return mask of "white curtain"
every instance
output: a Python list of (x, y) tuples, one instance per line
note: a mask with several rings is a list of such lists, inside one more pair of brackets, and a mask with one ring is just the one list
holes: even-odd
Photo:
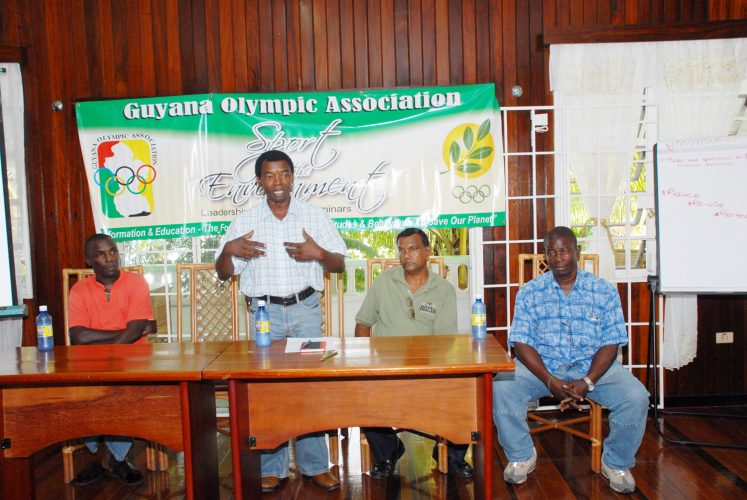
[[(588, 223), (594, 225), (593, 238), (586, 253), (597, 253), (600, 257), (599, 275), (610, 281), (615, 281), (615, 259), (607, 222), (616, 202), (616, 193), (625, 193), (625, 186), (628, 181), (640, 107), (630, 105), (631, 97), (608, 94), (596, 94), (589, 97), (569, 96), (560, 100), (574, 105), (565, 109), (567, 123), (572, 124), (568, 131), (568, 159), (581, 193), (608, 193), (603, 195), (582, 199), (590, 219)], [(578, 123), (584, 123), (584, 127), (574, 127)], [(640, 100), (640, 96), (635, 96), (632, 101)]]
[[(624, 192), (630, 166), (630, 157), (625, 152), (634, 142), (637, 116), (623, 105), (615, 109), (614, 104), (640, 102), (645, 89), (652, 89), (659, 106), (658, 140), (678, 138), (727, 136), (741, 102), (737, 98), (740, 84), (747, 76), (747, 38), (697, 41), (560, 45), (551, 47), (550, 62), (550, 80), (556, 104), (560, 107), (570, 106), (566, 149), (570, 166), (582, 191), (606, 193)], [(696, 356), (697, 338), (697, 297), (693, 295), (666, 296), (662, 363), (665, 368), (678, 368), (690, 362)], [(589, 250), (600, 254), (601, 275), (609, 280), (615, 278), (612, 244), (601, 237), (605, 220), (614, 202), (614, 197), (602, 198), (585, 206), (595, 225), (595, 247)], [(575, 111), (575, 106), (586, 106), (586, 112)], [(593, 153), (591, 148), (605, 153)]]
[[(662, 61), (662, 75), (655, 88), (659, 104), (659, 140), (726, 136), (741, 105), (738, 95), (741, 83), (747, 76), (747, 39), (732, 39), (691, 42), (663, 42), (656, 45), (658, 59)], [(662, 344), (661, 362), (665, 368), (674, 369), (690, 363), (697, 355), (697, 294), (668, 294), (665, 298), (664, 329)]]
[(615, 261), (608, 220), (616, 201), (617, 194), (624, 193), (632, 162), (632, 152), (635, 144), (643, 91), (649, 84), (650, 73), (646, 71), (648, 55), (642, 44), (616, 44), (575, 44), (551, 46), (550, 65), (550, 80), (555, 102), (566, 113), (562, 120), (565, 126), (556, 130), (563, 130), (566, 143), (559, 150), (567, 151), (567, 163), (582, 193), (599, 193), (603, 196), (582, 199), (590, 219), (586, 222), (594, 226), (593, 235), (586, 252), (600, 254), (600, 276), (611, 281), (615, 281)]
[(2, 112), (9, 194), (9, 201), (11, 205), (10, 219), (13, 238), (13, 253), (17, 291), (16, 303), (20, 303), (25, 298), (32, 298), (31, 264), (28, 210), (25, 169), (24, 107), (23, 90), (20, 65), (16, 63), (0, 63), (0, 97), (2, 101)]
[[(13, 248), (9, 249), (15, 261), (15, 274), (17, 290), (15, 303), (21, 303), (22, 299), (31, 297), (30, 241), (29, 236), (26, 192), (24, 134), (23, 116), (24, 108), (20, 65), (15, 63), (0, 63), (0, 99), (2, 99), (2, 115), (6, 158), (4, 158), (8, 180), (8, 195), (11, 205), (10, 220), (13, 237)], [(0, 350), (10, 349), (21, 345), (22, 331), (22, 319), (2, 318), (0, 322)]]

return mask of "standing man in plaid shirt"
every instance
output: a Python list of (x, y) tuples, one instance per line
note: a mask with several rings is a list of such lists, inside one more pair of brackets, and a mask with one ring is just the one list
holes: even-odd
[[(256, 159), (255, 170), (258, 184), (264, 189), (267, 199), (239, 215), (228, 229), (216, 254), (216, 269), (220, 279), (227, 279), (234, 274), (240, 274), (240, 287), (250, 307), (250, 335), (254, 335), (253, 329), (258, 300), (265, 300), (270, 318), (271, 334), (273, 341), (290, 337), (316, 337), (320, 335), (322, 318), (317, 291), (323, 291), (323, 271), (342, 273), (347, 249), (334, 224), (323, 210), (293, 197), (291, 193), (294, 177), (294, 167), (291, 158), (283, 152), (272, 150), (262, 154)], [(338, 489), (341, 483), (328, 469), (328, 452), (325, 433), (321, 432), (300, 436), (296, 442), (296, 461), (302, 474), (312, 479), (317, 486), (328, 491)], [(288, 475), (289, 463), (288, 443), (261, 455), (262, 491), (267, 492), (277, 490)], [(288, 414), (287, 418), (303, 418)]]

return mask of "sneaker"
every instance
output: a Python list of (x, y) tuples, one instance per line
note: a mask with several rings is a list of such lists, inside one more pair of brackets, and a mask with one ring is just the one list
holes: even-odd
[(532, 448), (532, 455), (527, 461), (513, 462), (509, 462), (504, 471), (504, 480), (509, 483), (518, 484), (523, 484), (527, 479), (528, 474), (534, 471), (536, 465), (537, 457), (536, 449)]
[(602, 461), (601, 468), (602, 475), (609, 480), (610, 487), (616, 492), (625, 494), (632, 493), (635, 489), (635, 481), (629, 469), (616, 469), (609, 467)]

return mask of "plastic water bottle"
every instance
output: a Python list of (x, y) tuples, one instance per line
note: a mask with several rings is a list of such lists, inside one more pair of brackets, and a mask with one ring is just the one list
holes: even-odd
[(270, 321), (269, 314), (265, 308), (265, 301), (259, 299), (258, 304), (258, 309), (255, 316), (255, 321), (256, 341), (258, 346), (263, 347), (271, 346)]
[(54, 342), (52, 322), (52, 318), (47, 312), (47, 306), (42, 304), (39, 308), (39, 313), (36, 318), (37, 338), (38, 351), (50, 351), (54, 349)]
[(475, 339), (485, 339), (487, 336), (486, 307), (481, 298), (476, 298), (471, 310), (472, 336)]

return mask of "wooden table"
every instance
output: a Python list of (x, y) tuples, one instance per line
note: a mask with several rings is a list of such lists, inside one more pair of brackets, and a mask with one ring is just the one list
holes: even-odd
[(34, 498), (33, 453), (55, 443), (83, 436), (105, 434), (129, 436), (157, 442), (177, 451), (184, 451), (186, 498), (218, 498), (219, 493), (215, 414), (214, 383), (202, 380), (202, 370), (231, 344), (226, 342), (204, 344), (148, 344), (57, 347), (52, 354), (39, 353), (36, 348), (21, 348), (0, 352), (0, 437), (2, 445), (0, 452), (0, 498)]
[(229, 387), (235, 498), (258, 498), (261, 494), (260, 450), (272, 449), (291, 438), (314, 431), (359, 426), (386, 426), (415, 429), (441, 436), (457, 444), (473, 443), (476, 497), (492, 498), (492, 375), (497, 372), (513, 371), (514, 364), (492, 335), (484, 341), (473, 341), (469, 335), (441, 335), (435, 336), (332, 339), (339, 354), (322, 362), (319, 354), (285, 353), (285, 341), (275, 342), (268, 348), (258, 348), (254, 342), (234, 343), (203, 371), (204, 379), (227, 380)]

